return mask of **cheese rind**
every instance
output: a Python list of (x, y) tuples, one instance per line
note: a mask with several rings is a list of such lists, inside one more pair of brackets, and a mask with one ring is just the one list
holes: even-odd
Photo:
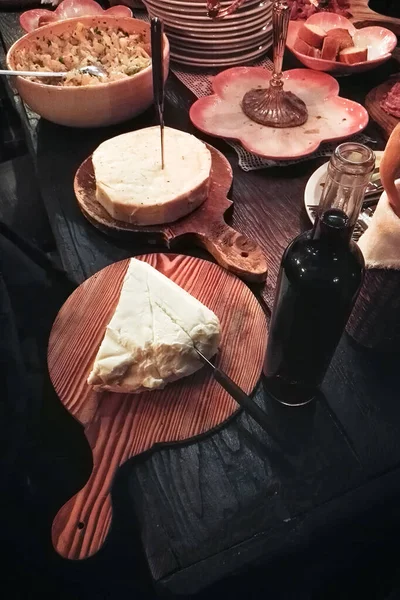
[(160, 127), (151, 127), (121, 135), (103, 142), (93, 153), (92, 161), (96, 182), (96, 198), (113, 219), (141, 226), (170, 223), (189, 214), (204, 202), (208, 196), (212, 161), (210, 152), (205, 144), (190, 134), (168, 127), (164, 128), (164, 151), (165, 167), (161, 169), (160, 144)]
[(114, 314), (107, 328), (87, 382), (98, 390), (106, 390), (129, 393), (138, 393), (146, 390), (161, 389), (168, 383), (191, 374), (203, 366), (194, 349), (194, 345), (209, 359), (217, 352), (220, 339), (220, 324), (217, 316), (208, 308), (176, 284), (145, 262), (131, 259), (122, 287), (119, 301)]

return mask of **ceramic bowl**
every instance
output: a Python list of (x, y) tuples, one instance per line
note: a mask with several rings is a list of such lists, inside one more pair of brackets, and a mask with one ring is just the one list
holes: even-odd
[(343, 28), (347, 29), (352, 37), (356, 47), (368, 47), (368, 60), (351, 65), (345, 64), (335, 61), (330, 61), (311, 57), (300, 53), (294, 49), (294, 45), (297, 38), (299, 29), (302, 27), (304, 22), (300, 21), (290, 21), (287, 39), (287, 46), (294, 55), (307, 67), (314, 70), (327, 72), (339, 75), (346, 75), (368, 71), (387, 61), (397, 44), (397, 40), (396, 35), (389, 30), (379, 26), (373, 26), (360, 29), (356, 29), (349, 20), (342, 16), (331, 13), (318, 13), (308, 18), (306, 23), (317, 25), (326, 31), (337, 28)]
[[(65, 87), (45, 84), (20, 77), (15, 77), (15, 85), (23, 101), (35, 112), (45, 119), (65, 126), (85, 128), (107, 126), (125, 121), (145, 111), (153, 103), (152, 70), (151, 65), (138, 73), (126, 79), (89, 86)], [(14, 43), (7, 55), (7, 67), (15, 70), (15, 53), (30, 46), (40, 32), (40, 37), (53, 37), (74, 29), (78, 23), (91, 27), (99, 26), (120, 27), (128, 33), (142, 33), (146, 42), (150, 42), (150, 26), (146, 22), (130, 18), (103, 16), (80, 17), (54, 23), (41, 27), (39, 31), (34, 31), (24, 36)], [(169, 41), (164, 35), (164, 79), (168, 77), (169, 61)]]

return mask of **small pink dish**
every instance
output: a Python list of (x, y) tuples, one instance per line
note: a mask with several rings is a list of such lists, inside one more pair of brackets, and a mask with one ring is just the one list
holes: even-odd
[(306, 103), (309, 114), (307, 122), (302, 126), (282, 129), (263, 126), (252, 121), (242, 111), (241, 102), (244, 95), (249, 89), (268, 86), (272, 73), (261, 67), (236, 67), (224, 71), (216, 76), (213, 81), (214, 94), (197, 100), (190, 109), (190, 118), (195, 127), (209, 135), (218, 137), (238, 140), (247, 151), (267, 159), (284, 160), (294, 159), (309, 155), (316, 151), (322, 142), (342, 140), (362, 131), (368, 123), (369, 118), (366, 110), (358, 103), (339, 97), (339, 84), (333, 77), (325, 73), (303, 69), (294, 69), (283, 73), (285, 89), (296, 94)]
[(67, 19), (84, 16), (96, 16), (103, 15), (119, 17), (132, 17), (132, 10), (126, 6), (120, 5), (113, 6), (108, 9), (103, 9), (100, 4), (92, 0), (63, 0), (54, 11), (43, 9), (34, 9), (23, 12), (20, 16), (20, 25), (28, 33), (48, 24)]
[[(349, 20), (342, 16), (332, 13), (318, 13), (313, 15), (305, 21), (290, 21), (289, 26), (287, 40), (287, 46), (292, 53), (307, 67), (314, 70), (328, 72), (337, 75), (346, 75), (368, 71), (380, 65), (388, 60), (397, 44), (397, 38), (395, 34), (388, 29), (378, 26), (371, 26), (360, 29), (356, 29)], [(352, 37), (356, 47), (363, 47), (368, 49), (368, 60), (352, 64), (346, 64), (336, 61), (324, 60), (319, 58), (315, 58), (298, 52), (294, 47), (300, 29), (305, 23), (315, 25), (320, 27), (326, 32), (333, 29), (340, 28), (347, 29)]]

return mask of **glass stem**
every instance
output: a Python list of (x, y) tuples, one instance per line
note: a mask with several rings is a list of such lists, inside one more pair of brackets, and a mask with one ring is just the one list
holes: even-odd
[(288, 3), (284, 0), (276, 0), (273, 5), (272, 24), (273, 22), (273, 51), (274, 71), (270, 83), (271, 87), (278, 88), (283, 88), (282, 71), (283, 60), (287, 37), (290, 14), (290, 9)]

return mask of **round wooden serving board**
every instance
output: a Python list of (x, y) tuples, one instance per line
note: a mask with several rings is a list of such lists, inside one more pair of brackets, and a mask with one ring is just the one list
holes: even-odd
[[(48, 347), (48, 364), (51, 380), (60, 399), (67, 409), (84, 427), (84, 431), (93, 453), (93, 471), (86, 485), (60, 509), (53, 522), (52, 537), (54, 547), (64, 558), (83, 559), (96, 553), (105, 541), (112, 519), (110, 494), (113, 478), (119, 466), (158, 443), (183, 441), (211, 430), (220, 425), (238, 410), (238, 405), (213, 378), (211, 372), (205, 368), (160, 390), (138, 394), (96, 393), (87, 383), (87, 378), (104, 335), (106, 326), (114, 313), (129, 260), (125, 260), (111, 265), (94, 275), (77, 288), (62, 307), (53, 325)], [(265, 315), (257, 299), (242, 281), (216, 264), (193, 257), (163, 254), (149, 254), (137, 258), (147, 262), (197, 298), (217, 314), (222, 325), (222, 338), (216, 364), (248, 393), (253, 391), (260, 377), (267, 339), (267, 329)]]
[(232, 183), (232, 170), (228, 161), (218, 150), (207, 144), (212, 156), (211, 181), (209, 196), (203, 204), (189, 215), (173, 223), (162, 225), (141, 227), (113, 219), (96, 199), (96, 183), (91, 156), (82, 163), (76, 174), (74, 184), (75, 194), (82, 212), (87, 219), (96, 227), (108, 234), (120, 237), (136, 235), (145, 236), (147, 243), (162, 244), (170, 250), (184, 236), (186, 241), (189, 236), (194, 243), (207, 249), (219, 264), (247, 281), (260, 282), (265, 281), (267, 274), (267, 263), (261, 249), (256, 243), (227, 225), (224, 219), (224, 215), (233, 203), (226, 197)]
[(397, 81), (400, 81), (400, 77), (391, 77), (388, 81), (372, 89), (367, 95), (365, 101), (365, 106), (370, 116), (380, 127), (383, 131), (384, 134), (387, 140), (396, 126), (400, 123), (400, 119), (397, 118), (385, 112), (380, 106), (381, 101), (385, 95)]

